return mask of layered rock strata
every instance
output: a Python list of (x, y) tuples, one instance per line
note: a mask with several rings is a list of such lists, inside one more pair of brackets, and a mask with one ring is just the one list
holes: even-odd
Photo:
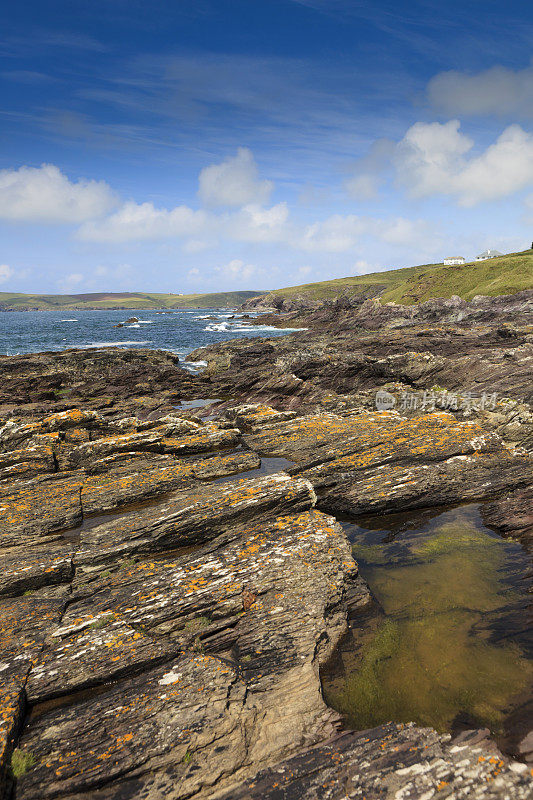
[[(451, 738), (411, 724), (337, 736), (340, 719), (322, 699), (319, 673), (346, 629), (347, 617), (373, 602), (334, 513), (384, 513), (480, 500), (488, 523), (509, 536), (529, 537), (533, 459), (530, 446), (530, 334), (523, 325), (505, 333), (482, 327), (424, 333), (417, 329), (302, 334), (273, 341), (232, 342), (208, 352), (209, 368), (204, 376), (190, 376), (169, 354), (75, 351), (2, 361), (5, 381), (0, 430), (0, 781), (5, 798), (62, 798), (66, 800), (190, 798), (433, 797), (531, 797), (533, 784), (527, 766), (499, 754), (486, 732)], [(507, 381), (507, 400), (491, 410), (373, 410), (371, 393), (391, 380), (420, 393), (438, 377), (458, 387), (469, 378), (480, 388)], [(227, 397), (216, 416), (205, 420), (177, 409), (180, 397)], [(267, 475), (270, 459), (282, 459), (286, 469)]]

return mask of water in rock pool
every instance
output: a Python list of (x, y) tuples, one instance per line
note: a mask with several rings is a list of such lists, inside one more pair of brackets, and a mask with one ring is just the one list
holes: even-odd
[[(183, 357), (195, 348), (235, 338), (283, 335), (292, 331), (288, 329), (279, 329), (254, 323), (255, 314), (250, 314), (250, 319), (239, 319), (239, 312), (218, 309), (180, 310), (161, 312), (153, 310), (84, 310), (73, 311), (57, 310), (0, 313), (0, 354), (10, 355), (46, 351), (55, 351), (73, 348), (116, 346), (127, 348), (145, 348), (169, 350)], [(125, 323), (133, 315), (139, 320), (134, 323)], [(120, 323), (122, 327), (114, 328)]]
[(347, 725), (361, 730), (388, 721), (412, 721), (448, 732), (459, 727), (489, 727), (501, 740), (509, 736), (509, 720), (519, 707), (531, 709), (533, 671), (532, 642), (527, 640), (528, 614), (531, 610), (530, 580), (527, 557), (519, 544), (499, 537), (483, 526), (478, 505), (468, 505), (443, 512), (432, 518), (397, 515), (342, 523), (353, 545), (353, 554), (376, 600), (374, 610), (353, 618), (351, 628), (322, 674), (324, 694), (328, 704), (345, 714)]

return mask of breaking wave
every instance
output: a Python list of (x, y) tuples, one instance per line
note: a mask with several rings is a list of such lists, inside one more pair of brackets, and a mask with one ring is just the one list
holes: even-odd
[(77, 346), (81, 349), (86, 349), (96, 347), (112, 347), (129, 346), (133, 346), (146, 345), (151, 343), (151, 340), (143, 341), (139, 341), (134, 340), (130, 341), (113, 341), (93, 342), (89, 344)]

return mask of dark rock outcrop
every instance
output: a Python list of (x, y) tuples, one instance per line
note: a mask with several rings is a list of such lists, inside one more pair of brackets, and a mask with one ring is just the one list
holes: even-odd
[[(387, 725), (371, 731), (338, 733), (340, 717), (323, 702), (319, 673), (347, 628), (347, 618), (374, 603), (334, 513), (396, 512), (479, 499), (487, 523), (504, 534), (530, 541), (533, 474), (531, 370), (533, 341), (522, 297), (504, 312), (477, 300), (468, 325), (456, 320), (466, 310), (455, 301), (422, 310), (425, 319), (399, 319), (397, 309), (388, 310), (376, 326), (363, 322), (382, 313), (370, 302), (334, 310), (338, 324), (325, 320), (331, 309), (316, 310), (318, 329), (272, 340), (239, 340), (196, 353), (210, 361), (207, 373), (195, 377), (181, 369), (174, 355), (144, 351), (94, 350), (0, 359), (3, 397), (0, 432), (0, 792), (10, 799), (123, 800), (127, 798), (295, 798), (400, 797), (530, 798), (533, 790), (528, 767), (500, 754), (486, 731), (466, 731), (455, 738), (413, 725)], [(426, 403), (429, 390), (497, 392), (494, 404), (445, 408)], [(226, 397), (207, 421), (175, 408), (178, 397)], [(376, 411), (373, 406), (378, 387), (398, 397), (397, 409)], [(514, 752), (528, 758), (530, 736), (521, 717)], [(14, 746), (28, 767), (14, 783), (9, 771)], [(281, 458), (286, 470), (267, 475), (269, 458)], [(399, 398), (408, 392), (418, 400), (401, 407)]]

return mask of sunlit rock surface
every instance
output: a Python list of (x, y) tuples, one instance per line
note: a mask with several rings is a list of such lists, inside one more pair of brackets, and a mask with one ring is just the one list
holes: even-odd
[[(408, 346), (412, 331), (390, 330), (386, 344), (372, 331), (357, 350), (347, 333), (343, 350), (332, 338), (246, 343), (216, 349), (217, 368), (200, 377), (188, 376), (170, 354), (71, 351), (1, 360), (0, 371), (5, 378), (0, 415), (0, 749), (2, 790), (6, 797), (75, 799), (257, 797), (383, 797), (383, 787), (401, 797), (444, 796), (525, 798), (531, 795), (531, 776), (523, 765), (500, 755), (486, 735), (465, 734), (461, 743), (416, 726), (391, 726), (366, 734), (347, 734), (325, 745), (339, 730), (340, 718), (324, 701), (319, 674), (347, 629), (347, 617), (369, 608), (373, 600), (358, 572), (346, 534), (331, 512), (364, 513), (426, 508), (468, 500), (491, 501), (492, 526), (512, 536), (530, 530), (518, 513), (533, 481), (525, 371), (531, 345), (524, 330), (511, 337), (483, 330), (420, 338), (438, 351), (427, 358)], [(437, 375), (460, 382), (470, 373), (483, 386), (502, 378), (510, 364), (508, 394), (515, 402), (485, 414), (376, 412), (371, 406), (371, 392), (388, 379), (409, 381), (420, 386)], [(223, 388), (224, 406), (207, 420), (175, 408), (179, 397), (220, 396)], [(10, 770), (13, 747), (28, 755), (28, 768), (14, 783)], [(262, 459), (283, 458), (284, 470), (270, 475), (263, 471)]]

